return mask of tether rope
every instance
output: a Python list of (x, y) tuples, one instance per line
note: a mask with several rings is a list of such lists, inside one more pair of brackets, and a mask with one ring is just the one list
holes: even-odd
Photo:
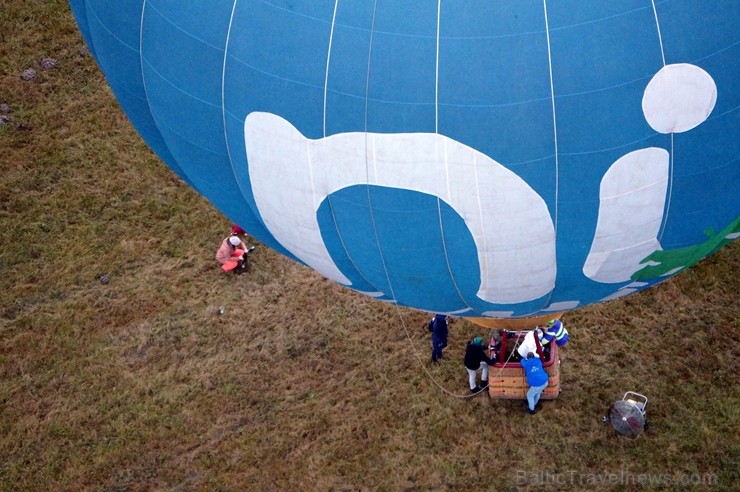
[[(367, 95), (369, 90), (370, 64), (371, 57), (369, 52), (367, 69), (365, 90), (366, 94), (365, 115), (365, 143), (367, 196), (371, 222), (379, 256), (390, 292), (386, 293), (393, 301), (396, 313), (400, 321), (406, 337), (411, 346), (413, 354), (427, 376), (437, 388), (447, 395), (461, 399), (467, 399), (476, 396), (483, 391), (488, 391), (488, 388), (482, 388), (476, 392), (468, 394), (457, 394), (444, 387), (425, 365), (410, 333), (398, 304), (379, 237), (374, 212), (372, 205), (370, 175), (368, 159), (367, 104)], [(369, 282), (350, 255), (338, 226), (334, 208), (330, 197), (328, 197), (330, 212), (341, 244), (348, 258), (360, 275)], [(453, 283), (462, 301), (467, 305), (452, 275), (444, 239), (444, 231), (442, 227), (442, 218), (439, 198), (437, 198), (437, 206), (443, 245), (445, 256)], [(369, 47), (369, 51), (372, 52), (372, 46), (377, 0), (374, 5)], [(504, 364), (510, 361), (516, 349), (515, 345)], [(501, 367), (493, 377), (498, 377), (505, 367)], [(489, 368), (489, 387), (492, 374)]]

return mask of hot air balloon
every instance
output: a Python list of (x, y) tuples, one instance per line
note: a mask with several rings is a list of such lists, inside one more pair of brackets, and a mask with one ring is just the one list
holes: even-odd
[(710, 254), (740, 234), (740, 11), (736, 0), (599, 0), (443, 1), (377, 0), (371, 1), (209, 0), (70, 0), (80, 31), (125, 112), (146, 142), (175, 173), (261, 242), (349, 288), (381, 300), (433, 312), (494, 319), (545, 316), (616, 298), (653, 286)]

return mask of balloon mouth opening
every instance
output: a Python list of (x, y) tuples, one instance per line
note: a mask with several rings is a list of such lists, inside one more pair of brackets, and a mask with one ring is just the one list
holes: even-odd
[(555, 312), (533, 317), (513, 318), (497, 318), (475, 317), (466, 317), (465, 319), (479, 326), (486, 328), (509, 329), (531, 329), (537, 326), (545, 324), (551, 320), (560, 318), (565, 312)]

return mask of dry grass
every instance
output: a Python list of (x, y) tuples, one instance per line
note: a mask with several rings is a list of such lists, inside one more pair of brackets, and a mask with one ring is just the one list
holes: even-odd
[[(562, 356), (563, 395), (534, 417), (523, 414), (523, 403), (457, 398), (440, 389), (465, 395), (467, 378), (461, 364), (464, 341), (477, 330), (468, 321), (454, 320), (446, 362), (428, 368), (429, 339), (421, 324), (427, 315), (374, 302), (344, 289), (262, 247), (254, 253), (251, 273), (238, 277), (223, 276), (211, 258), (230, 223), (151, 155), (123, 116), (92, 59), (78, 54), (83, 45), (64, 0), (0, 0), (0, 102), (12, 104), (11, 125), (0, 126), (0, 241), (0, 490), (513, 490), (524, 484), (534, 489), (536, 472), (557, 473), (544, 489), (637, 489), (637, 474), (713, 474), (713, 490), (731, 490), (739, 482), (740, 412), (737, 369), (740, 321), (738, 268), (740, 244), (735, 244), (649, 292), (566, 315), (573, 339)], [(618, 438), (600, 420), (608, 405), (629, 389), (646, 393), (652, 429), (638, 441)], [(48, 55), (61, 61), (58, 70), (40, 71), (37, 62)], [(595, 483), (607, 473), (631, 474), (603, 487)], [(34, 81), (22, 82), (18, 74), (32, 65), (40, 72)], [(97, 281), (102, 274), (111, 276), (108, 285)]]

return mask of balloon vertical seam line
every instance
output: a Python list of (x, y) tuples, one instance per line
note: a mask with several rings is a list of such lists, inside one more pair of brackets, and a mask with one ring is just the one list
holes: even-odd
[[(147, 86), (144, 74), (143, 44), (143, 32), (144, 14), (148, 0), (144, 0), (141, 7), (139, 29), (139, 59), (140, 73), (145, 100), (149, 113), (153, 115), (148, 93)], [(166, 146), (166, 142), (164, 142)], [(155, 124), (156, 126), (156, 119)]]
[(655, 0), (651, 0), (656, 25), (656, 29), (660, 48), (661, 53), (661, 57), (663, 66), (665, 66), (666, 62), (662, 37), (659, 21), (656, 4), (655, 5)]
[(383, 267), (383, 271), (385, 275), (391, 299), (395, 302), (397, 301), (386, 262), (384, 256), (373, 211), (370, 182), (368, 178), (368, 183), (366, 187), (368, 204), (368, 207), (372, 229), (378, 251), (379, 258)]
[[(481, 201), (482, 192), (480, 188), (480, 184), (477, 165), (478, 164), (477, 155), (474, 151), (473, 156), (473, 173), (475, 182), (479, 213), (480, 228), (482, 233), (483, 247), (484, 251), (488, 249), (483, 208)], [(488, 264), (488, 255), (483, 255), (483, 259), (484, 265), (480, 266), (486, 273), (486, 278), (488, 278), (489, 265)]]
[[(445, 176), (446, 192), (447, 194), (446, 198), (448, 202), (453, 202), (451, 197), (452, 193), (450, 188), (451, 182), (449, 170), (450, 170), (449, 161), (448, 140), (444, 138), (443, 143), (444, 166)], [(438, 205), (438, 211), (439, 209), (439, 203)], [(439, 212), (441, 217), (441, 210), (440, 212)], [(439, 197), (436, 198), (439, 200)]]
[[(227, 130), (227, 124), (225, 100), (225, 85), (226, 69), (230, 40), (230, 35), (234, 20), (234, 16), (238, 0), (234, 0), (230, 15), (229, 23), (224, 43), (224, 56), (222, 65), (221, 92), (221, 104), (224, 140), (226, 150), (226, 154), (229, 162), (232, 174), (237, 187), (244, 197), (244, 193), (242, 190), (234, 168), (234, 162), (231, 154)], [(248, 167), (248, 162), (246, 164)]]
[(377, 0), (374, 1), (372, 17), (369, 36), (367, 62), (365, 87), (364, 108), (364, 135), (365, 149), (366, 171), (366, 180), (367, 182), (368, 150), (368, 107), (371, 59), (372, 55), (372, 48), (374, 33), (374, 26), (377, 7)]
[(311, 189), (311, 195), (314, 209), (314, 213), (316, 213), (319, 205), (315, 203), (317, 195), (313, 171), (312, 159), (312, 155), (311, 150), (312, 140), (306, 138), (305, 143), (306, 160), (308, 168), (308, 178), (310, 183)]
[(457, 293), (460, 299), (470, 310), (475, 311), (466, 300), (461, 291), (455, 279), (450, 263), (449, 258), (449, 254), (446, 245), (445, 234), (441, 212), (441, 208), (440, 204), (441, 200), (437, 198), (439, 224), (442, 240), (442, 244), (444, 255), (450, 278)]
[[(662, 222), (658, 237), (658, 242), (662, 241), (667, 224), (670, 207), (672, 190), (674, 166), (674, 133), (671, 133), (671, 148), (669, 164), (668, 179), (668, 187), (666, 201), (665, 211), (663, 215)], [(664, 48), (657, 9), (655, 2), (655, 0), (651, 0), (652, 2), (653, 12), (656, 26), (656, 30), (660, 49), (662, 64), (665, 68), (666, 62)]]
[[(138, 49), (139, 57), (139, 63), (141, 82), (144, 94), (144, 100), (148, 111), (151, 116), (155, 126), (163, 144), (169, 154), (173, 155), (166, 140), (162, 137), (159, 125), (163, 122), (154, 116), (151, 105), (144, 72), (143, 42), (144, 20), (144, 16), (147, 6), (147, 0), (143, 0), (140, 13), (139, 32), (139, 45)], [(180, 166), (181, 171), (186, 178), (190, 179), (187, 172)]]
[(335, 0), (335, 2), (331, 25), (330, 29), (329, 40), (327, 51), (326, 64), (323, 100), (323, 138), (327, 135), (326, 129), (327, 109), (327, 99), (328, 83), (332, 48), (333, 44), (333, 38), (338, 7), (339, 0)]
[[(553, 226), (554, 228), (555, 254), (557, 255), (558, 222), (559, 208), (559, 156), (557, 122), (553, 73), (552, 53), (551, 46), (550, 31), (547, 7), (547, 0), (543, 0), (543, 8), (548, 60), (549, 79), (551, 94), (551, 100), (553, 127), (555, 174), (555, 181), (554, 186), (555, 190), (554, 203), (555, 205)], [(549, 293), (547, 299), (544, 303), (543, 308), (547, 307), (551, 300), (556, 287), (554, 284), (552, 289)]]
[[(372, 54), (372, 49), (377, 8), (377, 0), (375, 0), (373, 8), (373, 13), (371, 26), (370, 39), (368, 50), (368, 59), (366, 77), (366, 99), (364, 111), (365, 135), (365, 152), (366, 174), (366, 190), (368, 203), (368, 207), (372, 229), (378, 251), (379, 258), (382, 264), (388, 287), (388, 294), (393, 302), (397, 302), (390, 276), (384, 256), (373, 211), (370, 184), (368, 150), (368, 109), (367, 96), (369, 92)], [(373, 165), (376, 157), (374, 146), (374, 136), (373, 139)], [(381, 288), (377, 290), (383, 291)]]
[[(369, 161), (368, 157), (369, 151), (369, 140), (370, 136), (368, 130), (368, 99), (369, 89), (374, 31), (377, 8), (377, 0), (374, 1), (370, 33), (370, 37), (368, 45), (368, 54), (366, 74), (365, 91), (364, 122), (365, 132), (364, 132), (366, 175), (366, 187), (369, 212), (375, 238), (376, 245), (384, 270), (388, 284), (388, 288), (390, 292), (386, 293), (384, 289), (375, 288), (386, 295), (390, 295), (391, 299), (395, 302), (395, 295), (392, 287), (390, 283), (390, 278), (383, 256), (372, 210), (370, 192)], [(373, 147), (373, 161), (375, 158), (374, 145)]]
[[(441, 199), (437, 196), (436, 198), (439, 224), (443, 250), (446, 264), (450, 278), (457, 293), (460, 299), (469, 309), (474, 310), (466, 300), (463, 295), (455, 279), (450, 263), (448, 250), (446, 246), (445, 233), (441, 209)], [(445, 176), (447, 187), (447, 199), (451, 201), (451, 197), (449, 173), (448, 155), (447, 148), (447, 140), (443, 141), (444, 148)], [(474, 158), (475, 160), (475, 154), (473, 154)]]
[(440, 42), (441, 7), (441, 0), (438, 0), (437, 13), (436, 38), (436, 47), (435, 70), (435, 133), (439, 135), (439, 126), (438, 122), (439, 116), (439, 64)]
[(344, 251), (348, 259), (355, 269), (360, 276), (370, 285), (374, 287), (379, 291), (375, 285), (365, 276), (357, 264), (352, 257), (343, 238), (339, 227), (331, 197), (331, 195), (327, 196), (327, 201), (332, 219), (335, 229), (337, 236)]
[(671, 145), (670, 160), (668, 178), (668, 187), (667, 192), (665, 213), (663, 215), (661, 227), (658, 237), (658, 241), (661, 242), (663, 238), (668, 221), (672, 195), (674, 172), (674, 133), (670, 133)]
[(556, 238), (558, 227), (558, 205), (559, 171), (558, 139), (557, 136), (557, 120), (555, 102), (555, 96), (553, 75), (551, 46), (549, 25), (547, 9), (547, 0), (543, 0), (545, 28), (547, 47), (548, 60), (549, 78), (551, 94), (551, 103), (553, 119), (553, 128), (555, 168), (555, 202), (554, 225)]

